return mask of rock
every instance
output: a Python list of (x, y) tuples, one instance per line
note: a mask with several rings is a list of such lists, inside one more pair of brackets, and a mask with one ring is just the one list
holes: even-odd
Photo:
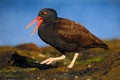
[[(65, 65), (63, 62), (59, 62), (59, 64), (53, 65), (43, 65), (39, 64), (39, 62), (36, 58), (39, 56), (40, 59), (45, 56), (37, 55), (40, 49), (36, 46), (33, 44), (28, 44), (33, 46), (31, 46), (31, 49), (28, 45), (20, 45), (16, 47), (0, 47), (0, 80), (120, 80), (120, 76), (119, 78), (120, 72), (120, 45), (112, 45), (111, 41), (110, 44), (110, 48), (112, 48), (111, 50), (107, 51), (102, 51), (103, 59), (99, 61), (90, 63), (88, 64), (84, 63), (86, 59), (87, 61), (89, 57), (89, 54), (88, 56), (89, 51), (86, 52), (87, 57), (84, 59), (80, 58), (84, 61), (83, 62), (77, 61), (77, 63), (80, 62), (79, 64), (75, 64), (75, 65), (72, 69), (68, 69), (65, 67), (63, 66), (67, 66), (70, 60), (68, 59)], [(51, 55), (55, 56), (56, 52), (54, 52), (54, 49), (48, 48), (46, 49), (44, 48), (43, 52), (48, 54), (50, 52), (54, 53)], [(98, 50), (91, 50), (90, 53), (97, 53), (97, 52), (101, 53), (98, 48)], [(62, 67), (57, 65), (61, 64), (62, 66)], [(119, 40), (115, 43), (118, 44)], [(34, 59), (31, 58), (34, 57)], [(35, 54), (36, 56), (33, 55)], [(96, 54), (99, 55), (101, 54)], [(34, 45), (34, 49), (33, 47)], [(41, 50), (40, 52), (42, 52)], [(93, 55), (92, 57), (94, 57)], [(49, 51), (50, 50), (52, 51)]]
[(12, 61), (11, 63), (13, 52), (9, 51), (5, 52), (0, 53), (0, 69), (4, 68), (8, 66), (12, 66)]

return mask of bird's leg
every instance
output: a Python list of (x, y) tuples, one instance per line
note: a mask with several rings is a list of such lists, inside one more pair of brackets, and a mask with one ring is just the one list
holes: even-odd
[(72, 68), (76, 60), (79, 55), (79, 53), (75, 53), (73, 59), (70, 64), (69, 64), (67, 68)]
[(62, 60), (66, 58), (65, 54), (64, 56), (63, 54), (62, 56), (54, 58), (49, 58), (41, 62), (40, 64), (51, 64), (52, 62)]

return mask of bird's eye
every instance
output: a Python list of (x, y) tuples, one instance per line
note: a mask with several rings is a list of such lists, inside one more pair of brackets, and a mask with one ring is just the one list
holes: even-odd
[(48, 12), (45, 11), (41, 14), (45, 15), (49, 13)]

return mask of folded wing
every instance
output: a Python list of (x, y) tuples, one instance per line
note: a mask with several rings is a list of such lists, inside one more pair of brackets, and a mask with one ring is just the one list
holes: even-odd
[(60, 19), (56, 21), (55, 24), (56, 33), (59, 37), (59, 38), (68, 43), (73, 43), (81, 47), (97, 47), (97, 45), (103, 45), (104, 43), (90, 32), (83, 26), (80, 24), (70, 20), (66, 19)]

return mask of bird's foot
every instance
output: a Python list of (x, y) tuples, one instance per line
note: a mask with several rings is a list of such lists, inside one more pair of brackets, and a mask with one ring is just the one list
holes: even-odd
[(54, 58), (49, 58), (41, 62), (40, 64), (47, 64), (47, 65), (52, 63), (53, 62), (65, 59), (66, 57), (67, 56), (63, 55), (62, 56)]
[(73, 64), (72, 66), (71, 64), (66, 67), (70, 69), (73, 68)]
[(46, 65), (50, 64), (55, 61), (55, 58), (49, 58), (45, 60), (40, 63), (41, 64), (48, 64)]

